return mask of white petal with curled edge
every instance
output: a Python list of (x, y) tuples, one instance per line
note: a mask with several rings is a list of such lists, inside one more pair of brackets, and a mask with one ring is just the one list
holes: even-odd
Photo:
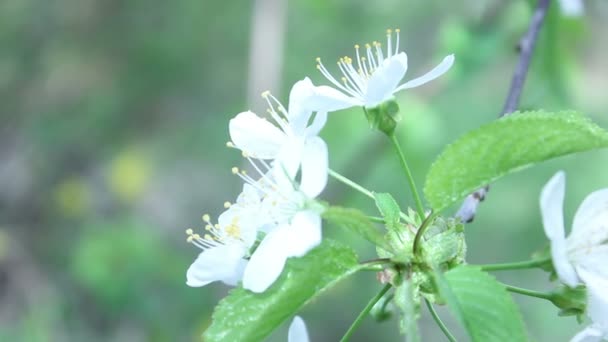
[(315, 117), (311, 125), (310, 126), (306, 128), (306, 136), (309, 137), (317, 136), (323, 128), (325, 125), (327, 121), (327, 112), (318, 112)]
[(304, 320), (299, 316), (295, 316), (289, 328), (288, 335), (288, 342), (309, 342), (309, 338), (306, 326)]
[(314, 198), (320, 194), (324, 189), (327, 183), (328, 175), (328, 152), (326, 143), (319, 137), (308, 138), (303, 149), (301, 165), (301, 179), (300, 190), (310, 198)]
[(407, 55), (403, 52), (398, 54), (383, 61), (383, 62), (372, 74), (367, 84), (367, 89), (365, 95), (365, 107), (371, 108), (376, 106), (391, 97), (397, 86), (407, 71)]
[(331, 112), (348, 108), (355, 106), (364, 106), (363, 99), (360, 99), (346, 95), (340, 91), (328, 86), (316, 86), (314, 95), (308, 99), (308, 107), (314, 111)]
[(240, 113), (234, 118), (229, 121), (229, 131), (232, 142), (235, 146), (253, 157), (261, 159), (274, 159), (287, 138), (285, 133), (280, 129), (266, 120), (257, 116), (252, 112), (249, 111)]
[(424, 75), (417, 78), (411, 80), (399, 86), (395, 91), (396, 92), (406, 89), (417, 87), (424, 84), (429, 82), (437, 78), (442, 75), (450, 69), (454, 62), (454, 54), (445, 57), (440, 64)]
[(289, 232), (290, 233), (290, 237), (288, 241), (288, 248), (287, 255), (290, 257), (301, 257), (320, 244), (322, 239), (322, 235), (321, 218), (319, 214), (311, 210), (307, 210), (296, 213), (292, 220)]
[(587, 307), (587, 314), (591, 319), (596, 327), (597, 327), (606, 335), (608, 335), (608, 279), (602, 277), (594, 273), (582, 268), (576, 268), (579, 275), (587, 287), (588, 300)]
[(243, 276), (243, 287), (253, 292), (258, 293), (263, 292), (274, 283), (281, 273), (284, 267), (287, 258), (286, 251), (290, 235), (288, 226), (284, 225), (270, 231), (264, 238), (250, 259)]
[(289, 95), (288, 120), (292, 129), (296, 132), (300, 132), (305, 129), (313, 111), (310, 109), (309, 100), (315, 93), (314, 86), (309, 78), (307, 77), (297, 82), (293, 85)]
[(587, 327), (583, 330), (576, 334), (570, 341), (571, 342), (601, 342), (603, 339), (603, 334), (601, 330), (596, 327), (592, 325)]
[(544, 231), (549, 240), (553, 240), (557, 238), (565, 239), (563, 212), (563, 205), (565, 190), (565, 174), (563, 171), (559, 171), (551, 178), (543, 188), (541, 193), (540, 200), (541, 213), (543, 222)]
[(187, 285), (193, 287), (200, 287), (215, 281), (221, 281), (232, 286), (236, 285), (241, 278), (247, 261), (243, 259), (245, 252), (243, 246), (237, 245), (220, 245), (220, 246), (209, 248), (200, 253), (198, 257), (188, 269), (186, 274), (187, 280)]
[(592, 248), (603, 243), (608, 243), (608, 189), (601, 189), (590, 194), (585, 198), (577, 210), (573, 221), (572, 230), (568, 238), (569, 243), (569, 247), (584, 249)]

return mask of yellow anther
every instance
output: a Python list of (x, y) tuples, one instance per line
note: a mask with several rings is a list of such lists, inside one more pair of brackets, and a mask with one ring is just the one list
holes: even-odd
[(230, 208), (231, 204), (231, 203), (227, 201), (225, 202), (224, 203), (224, 208)]
[(208, 223), (205, 227), (206, 230), (209, 231), (213, 229), (213, 226), (209, 224)]
[(208, 214), (204, 214), (202, 218), (204, 222), (210, 222), (210, 216)]
[(249, 158), (250, 156), (251, 155), (246, 152), (244, 151), (243, 150), (242, 155), (244, 158)]
[[(210, 241), (215, 240), (213, 236), (209, 234), (205, 234), (204, 237), (205, 240), (209, 240)], [(197, 237), (198, 239), (197, 234), (194, 235), (196, 239)]]
[(247, 175), (247, 172), (245, 170), (241, 170), (240, 173), (242, 175)]
[(217, 224), (213, 225), (214, 228), (219, 230), (220, 229), (220, 225), (216, 223)]
[(400, 33), (400, 29), (398, 28), (396, 29), (395, 30), (396, 33)]
[(354, 49), (358, 49), (361, 47), (357, 44), (356, 43), (354, 47), (356, 48)]
[(320, 70), (322, 68), (320, 67), (322, 66), (318, 65), (315, 67)]
[(192, 235), (193, 233), (193, 229), (190, 228), (185, 231), (187, 235)]
[(232, 166), (231, 171), (233, 174), (238, 174), (239, 172), (239, 171), (238, 167), (233, 167)]
[(392, 30), (391, 29), (387, 29), (386, 32), (386, 33), (390, 35), (392, 32)]
[(235, 147), (233, 143), (229, 141), (229, 142), (226, 143), (226, 146), (230, 148), (234, 148)]
[(239, 238), (240, 236), (240, 228), (236, 225), (230, 225), (226, 227), (225, 231), (228, 236), (235, 238)]
[(270, 95), (270, 91), (265, 91), (261, 93), (261, 96), (264, 98), (268, 97)]
[(194, 239), (195, 238), (191, 235), (189, 236), (188, 236), (186, 241), (189, 243), (192, 243)]
[(369, 49), (371, 48), (370, 44), (366, 43), (365, 46), (368, 50)]
[(320, 63), (321, 62), (321, 58), (319, 57), (318, 57), (315, 59), (317, 63)]

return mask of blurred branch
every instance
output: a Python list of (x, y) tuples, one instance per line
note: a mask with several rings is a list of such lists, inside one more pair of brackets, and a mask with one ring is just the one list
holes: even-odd
[[(513, 74), (508, 94), (502, 111), (499, 115), (499, 118), (508, 115), (517, 110), (533, 53), (538, 37), (541, 28), (544, 22), (551, 0), (538, 0), (537, 5), (530, 22), (528, 30), (519, 42), (518, 49), (520, 53), (519, 59)], [(460, 218), (465, 223), (472, 222), (475, 217), (479, 203), (484, 200), (491, 186), (487, 185), (486, 186), (474, 192), (466, 197), (455, 216)]]

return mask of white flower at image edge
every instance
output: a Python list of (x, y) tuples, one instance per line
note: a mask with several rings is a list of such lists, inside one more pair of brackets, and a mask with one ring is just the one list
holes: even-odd
[(566, 239), (565, 234), (563, 212), (563, 204), (565, 193), (565, 175), (564, 171), (558, 171), (549, 181), (542, 190), (540, 199), (541, 211), (545, 233), (550, 240), (553, 265), (560, 280), (570, 287), (574, 287), (581, 283), (587, 287), (588, 297), (587, 314), (594, 323), (577, 335), (572, 341), (600, 341), (608, 336), (608, 188), (602, 189), (589, 194), (580, 205), (575, 214), (570, 235)]
[(194, 233), (192, 229), (187, 230), (189, 242), (203, 250), (186, 272), (187, 286), (196, 287), (204, 286), (215, 281), (221, 281), (228, 285), (235, 286), (242, 278), (247, 265), (246, 257), (250, 248), (255, 241), (258, 228), (263, 217), (263, 213), (261, 209), (262, 201), (258, 191), (251, 185), (245, 184), (235, 204), (224, 204), (229, 208), (219, 216), (218, 223), (213, 224), (209, 215), (204, 215), (203, 219), (206, 224), (203, 236)]
[(408, 70), (408, 59), (405, 52), (399, 52), (399, 30), (395, 30), (395, 40), (393, 44), (392, 30), (388, 30), (386, 56), (382, 50), (380, 43), (366, 44), (365, 52), (361, 53), (359, 45), (355, 45), (355, 61), (348, 57), (341, 58), (338, 63), (339, 68), (342, 75), (341, 79), (336, 79), (321, 62), (319, 57), (317, 67), (323, 75), (332, 83), (335, 88), (327, 86), (320, 86), (315, 88), (315, 95), (310, 102), (312, 107), (317, 110), (332, 111), (348, 108), (354, 106), (362, 106), (368, 108), (372, 108), (392, 98), (395, 93), (407, 89), (417, 87), (433, 80), (442, 75), (450, 69), (454, 62), (454, 55), (449, 55), (438, 65), (427, 73), (419, 77), (403, 83), (400, 83)]
[(295, 316), (289, 328), (288, 335), (288, 342), (309, 342), (309, 338), (306, 326), (304, 321), (300, 316)]
[(312, 111), (308, 109), (307, 101), (315, 90), (310, 80), (307, 78), (296, 83), (292, 88), (289, 99), (289, 107), (287, 111), (269, 92), (264, 94), (269, 106), (269, 112), (278, 127), (266, 120), (249, 111), (240, 113), (234, 118), (230, 120), (229, 127), (231, 142), (235, 147), (243, 151), (245, 156), (258, 159), (275, 160), (274, 166), (287, 172), (291, 179), (295, 179), (297, 172), (301, 170), (301, 184), (304, 189), (312, 189), (313, 192), (318, 193), (324, 188), (327, 182), (328, 162), (327, 144), (318, 135), (325, 124), (327, 119), (327, 112), (318, 112), (309, 126), (308, 123), (312, 115)]
[(584, 13), (584, 5), (582, 0), (559, 0), (560, 11), (564, 16), (569, 17), (581, 17)]

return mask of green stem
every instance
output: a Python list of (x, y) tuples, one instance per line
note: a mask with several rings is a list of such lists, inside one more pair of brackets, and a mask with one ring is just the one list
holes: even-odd
[(454, 342), (458, 341), (455, 338), (451, 333), (447, 327), (442, 321), (435, 310), (431, 303), (425, 297), (425, 302), (430, 313), (437, 324), (450, 342)]
[(391, 287), (391, 284), (386, 284), (382, 289), (377, 295), (370, 300), (366, 306), (360, 313), (353, 323), (351, 325), (340, 341), (340, 342), (344, 342), (348, 341), (356, 329), (371, 310), (374, 305), (378, 302)]
[(386, 223), (385, 219), (381, 217), (369, 216), (367, 216), (367, 219), (372, 222), (379, 223), (383, 224)]
[(416, 185), (411, 172), (408, 165), (402, 150), (395, 134), (391, 134), (389, 137), (399, 157), (401, 165), (405, 171), (408, 181), (408, 183), (413, 195), (418, 213), (421, 218), (425, 217), (424, 212), (424, 208), (416, 187)]
[(535, 268), (543, 265), (550, 262), (552, 260), (549, 258), (545, 258), (543, 259), (531, 260), (519, 262), (507, 263), (494, 264), (480, 265), (476, 265), (484, 271), (494, 271), (511, 270), (524, 269)]
[(532, 297), (534, 297), (547, 300), (552, 301), (553, 297), (554, 296), (550, 293), (546, 293), (527, 289), (517, 287), (505, 284), (503, 284), (507, 290), (508, 291)]
[(331, 169), (329, 169), (329, 175), (333, 177), (337, 180), (350, 187), (356, 190), (370, 198), (375, 200), (375, 198), (372, 192), (366, 189), (362, 186), (358, 184), (344, 176)]

